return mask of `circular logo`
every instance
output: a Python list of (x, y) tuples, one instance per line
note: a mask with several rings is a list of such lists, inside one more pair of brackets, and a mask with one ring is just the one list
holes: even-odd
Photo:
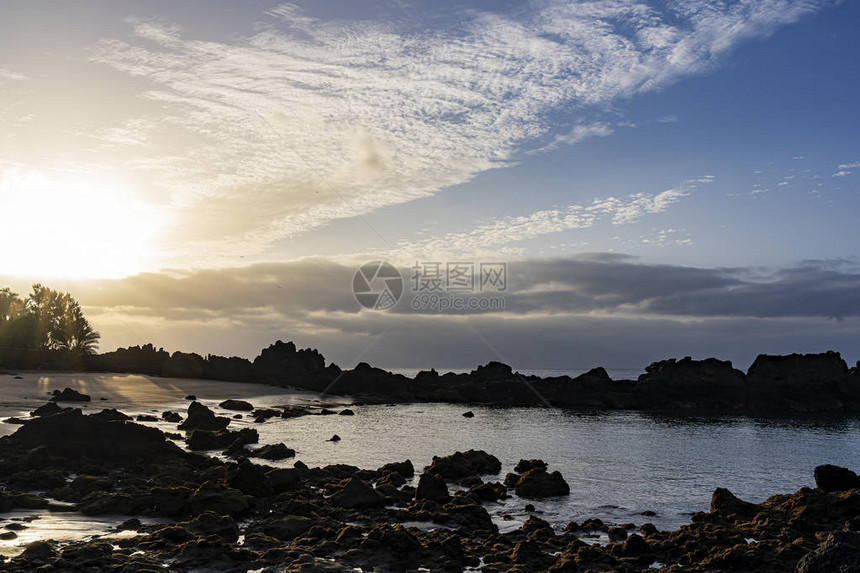
[(356, 272), (353, 279), (353, 293), (357, 302), (365, 308), (373, 310), (387, 310), (394, 306), (400, 298), (403, 292), (403, 279), (398, 269), (389, 263), (382, 261), (374, 261), (362, 265)]

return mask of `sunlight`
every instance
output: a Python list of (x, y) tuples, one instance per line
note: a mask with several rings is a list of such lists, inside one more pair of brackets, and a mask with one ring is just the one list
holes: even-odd
[(37, 173), (12, 172), (0, 179), (0, 212), (2, 219), (0, 226), (0, 244), (2, 248), (0, 259), (0, 274), (26, 276), (69, 278), (117, 278), (144, 271), (153, 254), (151, 246), (160, 225), (155, 210), (142, 204), (129, 190), (80, 176), (74, 176), (57, 179)]

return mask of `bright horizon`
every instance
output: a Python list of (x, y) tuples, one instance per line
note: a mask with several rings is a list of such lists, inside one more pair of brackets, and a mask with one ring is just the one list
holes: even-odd
[[(469, 367), (497, 359), (521, 369), (636, 368), (667, 357), (723, 357), (744, 370), (758, 353), (841, 351), (850, 365), (860, 357), (860, 273), (856, 216), (860, 209), (860, 84), (854, 72), (860, 49), (860, 5), (835, 1), (773, 0), (717, 6), (704, 1), (666, 2), (443, 2), (429, 7), (396, 2), (325, 2), (228, 4), (120, 2), (51, 6), (35, 1), (5, 5), (0, 30), (0, 237), (0, 284), (26, 296), (33, 281), (73, 293), (102, 337), (101, 351), (151, 342), (166, 349), (251, 357), (278, 338), (314, 348), (345, 368), (361, 361), (388, 368)], [(505, 308), (437, 310), (413, 307), (412, 268), (431, 264), (507, 265), (504, 290), (466, 292), (466, 298), (502, 300)], [(355, 270), (376, 259), (399, 267), (405, 286), (395, 308), (367, 310), (353, 296)]]

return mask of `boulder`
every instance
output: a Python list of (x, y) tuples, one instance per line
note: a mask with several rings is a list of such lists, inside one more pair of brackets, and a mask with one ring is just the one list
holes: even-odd
[(261, 529), (267, 535), (283, 542), (288, 542), (308, 531), (313, 525), (313, 521), (307, 517), (288, 515), (286, 516), (268, 520), (262, 524)]
[(516, 465), (514, 469), (515, 472), (522, 474), (532, 469), (536, 468), (547, 469), (548, 466), (547, 463), (542, 460), (536, 459), (528, 459), (530, 460), (521, 459)]
[(181, 422), (183, 418), (179, 413), (171, 411), (164, 411), (161, 416), (164, 421), (172, 423), (177, 423)]
[(258, 497), (267, 497), (273, 495), (274, 491), (268, 477), (265, 473), (265, 467), (254, 464), (246, 459), (239, 463), (235, 473), (228, 483), (232, 487), (248, 495)]
[(44, 445), (51, 454), (68, 457), (88, 456), (95, 459), (116, 459), (155, 460), (186, 455), (174, 444), (167, 441), (163, 433), (157, 429), (129, 422), (105, 420), (94, 416), (84, 416), (80, 410), (76, 409), (49, 416), (36, 419), (21, 427), (9, 439), (11, 443), (28, 449)]
[(434, 456), (430, 465), (425, 468), (425, 472), (437, 474), (448, 480), (455, 480), (474, 475), (497, 474), (501, 471), (501, 463), (496, 457), (481, 450), (470, 450), (466, 452), (456, 452), (452, 455), (441, 457)]
[(746, 518), (750, 518), (757, 514), (761, 509), (758, 505), (748, 502), (739, 499), (727, 489), (723, 488), (718, 488), (713, 492), (710, 507), (711, 513), (721, 514), (725, 516), (732, 516), (734, 515)]
[(518, 496), (525, 498), (534, 499), (553, 496), (566, 495), (570, 494), (570, 489), (560, 472), (556, 471), (548, 473), (546, 469), (536, 467), (521, 475), (515, 486), (515, 491)]
[(802, 557), (795, 568), (795, 573), (847, 573), (860, 571), (860, 532), (837, 531), (830, 534), (823, 545)]
[(832, 492), (846, 491), (851, 489), (860, 488), (860, 477), (854, 472), (846, 468), (828, 464), (815, 467), (814, 475), (816, 486), (823, 491)]
[(242, 400), (232, 399), (227, 399), (229, 400), (222, 401), (219, 405), (220, 408), (229, 410), (240, 411), (247, 411), (249, 412), (254, 410), (254, 406), (250, 403), (246, 401)]
[(386, 501), (384, 496), (372, 488), (368, 483), (361, 479), (356, 477), (352, 477), (343, 488), (332, 496), (331, 500), (334, 505), (348, 509), (381, 507), (385, 506)]
[(224, 449), (231, 446), (238, 441), (241, 445), (257, 443), (259, 439), (258, 433), (255, 429), (249, 428), (244, 428), (238, 431), (223, 430), (216, 432), (201, 430), (192, 430), (187, 440), (189, 449), (197, 451)]
[(217, 416), (209, 408), (198, 402), (194, 401), (188, 406), (187, 416), (184, 422), (179, 425), (179, 429), (188, 431), (196, 429), (200, 430), (215, 431), (225, 429), (230, 422), (231, 419)]
[(338, 415), (345, 416), (354, 416), (355, 414), (354, 410), (348, 409), (344, 409), (339, 412)]
[(280, 460), (293, 457), (296, 455), (296, 451), (281, 443), (273, 445), (267, 445), (255, 450), (251, 454), (252, 457), (256, 457), (268, 460)]
[(90, 396), (79, 392), (71, 388), (67, 387), (61, 391), (54, 389), (53, 394), (52, 401), (75, 402), (88, 402), (92, 400)]
[(208, 535), (216, 535), (228, 542), (233, 542), (237, 540), (239, 535), (238, 528), (235, 521), (228, 515), (220, 515), (210, 510), (196, 516), (190, 521), (183, 524), (186, 529), (193, 532)]
[(436, 474), (426, 471), (420, 476), (418, 485), (415, 494), (415, 500), (425, 499), (439, 503), (445, 503), (449, 501), (450, 497), (448, 489), (444, 478)]
[(395, 462), (386, 464), (380, 467), (377, 471), (380, 475), (383, 475), (390, 472), (395, 472), (404, 477), (405, 478), (412, 478), (414, 475), (414, 467), (410, 459), (403, 462)]

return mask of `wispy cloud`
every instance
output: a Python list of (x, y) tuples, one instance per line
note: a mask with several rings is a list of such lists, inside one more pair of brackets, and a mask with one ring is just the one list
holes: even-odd
[[(607, 135), (612, 128), (589, 120), (591, 112), (621, 98), (660, 88), (683, 76), (707, 70), (742, 40), (764, 36), (830, 2), (823, 0), (768, 0), (728, 4), (687, 0), (659, 8), (641, 2), (605, 0), (577, 4), (553, 0), (525, 7), (515, 21), (500, 14), (477, 12), (442, 29), (400, 31), (396, 24), (327, 22), (314, 19), (292, 4), (273, 8), (257, 33), (228, 43), (188, 39), (178, 27), (167, 23), (132, 21), (135, 39), (102, 41), (95, 51), (94, 60), (152, 83), (143, 96), (161, 107), (157, 120), (142, 116), (104, 134), (105, 143), (117, 147), (147, 141), (147, 151), (126, 167), (155, 175), (169, 188), (176, 214), (177, 239), (230, 249), (228, 253), (260, 251), (275, 240), (325, 225), (333, 220), (424, 197), (520, 159), (526, 148), (551, 142), (571, 144), (589, 136)], [(677, 198), (671, 195), (638, 198), (616, 208), (613, 219), (624, 223)], [(563, 213), (561, 222), (581, 220), (579, 213)]]

